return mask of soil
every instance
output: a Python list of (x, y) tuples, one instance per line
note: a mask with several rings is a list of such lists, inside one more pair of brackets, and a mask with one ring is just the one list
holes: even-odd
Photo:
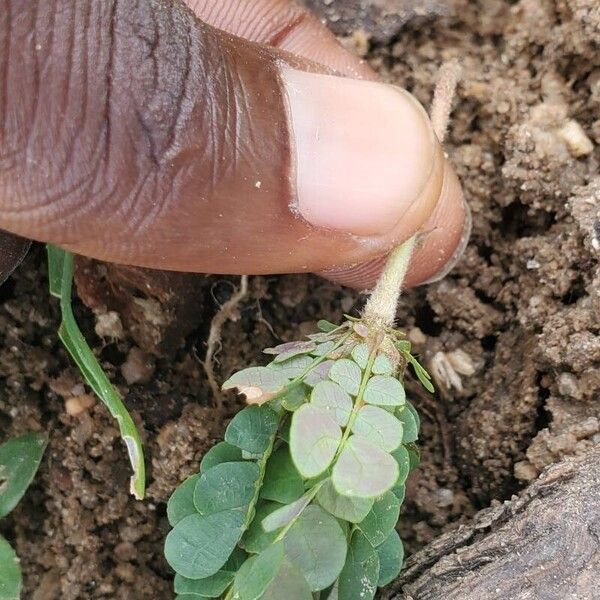
[[(392, 1), (310, 0), (311, 5), (334, 25), (346, 44), (365, 56), (385, 79), (408, 88), (428, 107), (441, 63), (457, 56), (465, 66), (445, 147), (462, 181), (473, 215), (473, 236), (462, 261), (444, 281), (406, 293), (398, 318), (436, 378), (439, 393), (434, 397), (411, 390), (423, 418), (422, 466), (410, 479), (400, 530), (409, 552), (414, 552), (496, 500), (508, 499), (551, 464), (600, 444), (600, 69), (600, 6), (596, 0), (494, 0), (431, 2), (429, 12), (412, 10), (404, 1), (394, 25), (381, 18), (387, 29), (377, 32), (377, 11), (393, 11)], [(237, 285), (236, 278), (193, 276), (194, 304), (183, 304), (163, 286), (141, 293), (134, 277), (116, 276), (106, 265), (79, 264), (79, 291), (93, 311), (76, 301), (76, 316), (113, 381), (117, 384), (143, 432), (149, 479), (147, 501), (137, 503), (128, 493), (129, 467), (117, 429), (103, 406), (90, 398), (55, 335), (59, 322), (56, 302), (48, 298), (44, 249), (37, 247), (0, 290), (0, 423), (3, 438), (29, 430), (48, 431), (50, 445), (36, 481), (19, 507), (0, 525), (0, 529), (16, 546), (25, 574), (24, 598), (35, 600), (80, 599), (166, 600), (172, 598), (170, 571), (161, 554), (167, 526), (165, 502), (177, 483), (196, 470), (203, 452), (222, 434), (226, 420), (240, 406), (229, 396), (221, 409), (215, 409), (202, 365), (211, 318)], [(336, 321), (359, 308), (364, 297), (313, 276), (251, 277), (250, 291), (234, 319), (225, 325), (216, 376), (222, 380), (236, 369), (261, 361), (261, 348), (311, 332), (318, 317)]]

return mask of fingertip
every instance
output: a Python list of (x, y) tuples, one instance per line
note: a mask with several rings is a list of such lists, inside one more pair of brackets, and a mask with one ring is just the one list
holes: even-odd
[[(467, 245), (471, 230), (471, 215), (459, 181), (452, 166), (444, 159), (443, 180), (438, 201), (430, 217), (421, 228), (422, 238), (413, 256), (406, 280), (406, 287), (435, 282), (447, 275), (461, 258)], [(320, 273), (324, 277), (342, 285), (365, 291), (369, 290), (374, 286), (388, 256), (384, 255), (354, 266), (327, 270)], [(415, 232), (410, 232), (395, 243), (400, 243)]]
[(281, 73), (287, 98), (292, 139), (295, 182), (295, 207), (303, 218), (313, 226), (366, 237), (379, 237), (390, 234), (419, 197), (431, 176), (436, 144), (430, 122), (424, 110), (412, 96), (399, 88), (385, 84), (306, 72), (282, 66)]

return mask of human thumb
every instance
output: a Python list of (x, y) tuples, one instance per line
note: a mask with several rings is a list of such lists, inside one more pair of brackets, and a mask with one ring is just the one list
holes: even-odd
[(83, 4), (69, 0), (34, 2), (7, 0), (9, 18), (0, 20), (0, 34), (10, 50), (2, 55), (5, 89), (0, 102), (0, 228), (25, 237), (54, 243), (84, 255), (120, 263), (185, 271), (235, 273), (318, 271), (361, 263), (379, 255), (420, 228), (443, 203), (459, 228), (464, 216), (460, 188), (443, 184), (453, 176), (422, 108), (407, 92), (385, 84), (341, 78), (306, 60), (234, 36), (201, 22), (182, 2), (119, 0)]

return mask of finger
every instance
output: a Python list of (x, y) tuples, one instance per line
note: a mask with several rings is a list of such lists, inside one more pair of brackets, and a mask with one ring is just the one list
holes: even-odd
[[(437, 281), (446, 275), (462, 257), (471, 233), (471, 219), (469, 209), (464, 199), (459, 182), (451, 167), (446, 166), (442, 189), (438, 203), (432, 215), (422, 228), (421, 238), (411, 260), (411, 264), (405, 282), (406, 287)], [(387, 259), (387, 254), (359, 265), (348, 268), (336, 268), (320, 273), (331, 280), (341, 284), (359, 289), (372, 289)]]
[[(349, 52), (340, 45), (331, 31), (327, 28), (307, 10), (290, 0), (226, 0), (222, 2), (211, 0), (188, 0), (188, 3), (197, 15), (211, 25), (253, 41), (275, 46), (332, 68), (337, 72), (348, 76), (376, 80), (377, 76), (366, 61)], [(427, 234), (414, 253), (405, 283), (408, 287), (444, 277), (462, 256), (471, 232), (470, 213), (458, 181), (450, 166), (446, 170), (442, 191), (435, 210), (425, 225)], [(356, 266), (337, 268), (321, 274), (339, 283), (360, 289), (369, 289), (374, 285), (387, 259), (385, 255)]]
[(209, 24), (239, 37), (278, 48), (321, 64), (338, 73), (357, 78), (376, 79), (376, 75), (367, 62), (345, 50), (337, 41), (332, 32), (328, 29), (309, 11), (292, 0), (187, 0), (187, 4), (192, 8), (196, 15)]
[(8, 1), (9, 19), (0, 20), (0, 36), (7, 40), (10, 51), (2, 54), (7, 92), (0, 99), (0, 227), (30, 238), (51, 242), (85, 255), (115, 262), (173, 270), (230, 273), (265, 273), (315, 270), (360, 263), (377, 256), (419, 229), (434, 212), (447, 168), (423, 110), (408, 94), (389, 86), (317, 73), (322, 68), (284, 53), (236, 38), (199, 22), (181, 3), (123, 1), (86, 4), (86, 11), (68, 0), (23, 3)]

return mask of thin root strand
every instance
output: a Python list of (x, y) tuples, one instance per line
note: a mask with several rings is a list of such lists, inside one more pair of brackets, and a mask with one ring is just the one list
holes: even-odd
[(245, 298), (248, 292), (248, 275), (242, 275), (240, 281), (240, 286), (230, 299), (224, 303), (212, 319), (207, 342), (207, 349), (203, 365), (210, 386), (213, 393), (215, 404), (217, 408), (221, 408), (223, 396), (214, 371), (214, 357), (221, 345), (221, 331), (225, 323), (233, 317), (238, 306)]

